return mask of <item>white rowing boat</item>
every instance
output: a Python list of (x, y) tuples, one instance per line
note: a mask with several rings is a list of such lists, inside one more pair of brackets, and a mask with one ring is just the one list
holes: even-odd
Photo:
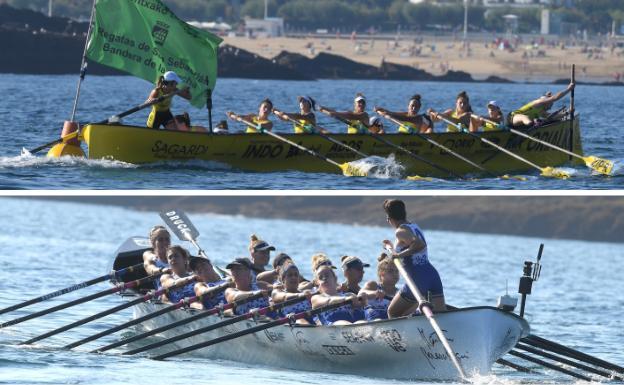
[[(187, 353), (188, 356), (210, 359), (224, 359), (247, 363), (299, 370), (339, 373), (407, 380), (458, 380), (458, 372), (424, 315), (390, 320), (381, 320), (361, 324), (334, 326), (283, 325)], [(521, 338), (529, 335), (529, 325), (525, 320), (514, 314), (492, 307), (473, 307), (436, 314), (436, 319), (444, 331), (463, 367), (468, 375), (489, 373), (494, 362), (510, 351)], [(170, 344), (152, 351), (159, 354), (189, 346), (255, 326), (255, 321), (247, 320)], [(177, 310), (164, 316), (156, 317), (142, 324), (146, 330), (151, 330), (191, 316), (197, 310)], [(163, 332), (160, 337), (169, 338), (223, 320), (218, 316), (212, 316)], [(163, 304), (145, 303), (135, 306), (135, 318), (160, 310)]]
[[(190, 356), (212, 359), (224, 359), (247, 363), (299, 370), (340, 373), (398, 379), (424, 380), (453, 380), (458, 378), (458, 372), (425, 316), (416, 316), (358, 324), (336, 326), (282, 325), (187, 353)], [(522, 337), (528, 336), (530, 328), (526, 320), (512, 313), (493, 307), (482, 306), (455, 310), (436, 314), (436, 319), (448, 338), (467, 375), (487, 374), (495, 361), (510, 351)], [(250, 328), (263, 321), (246, 320), (151, 350), (149, 354), (161, 354)], [(112, 267), (117, 270), (140, 262), (142, 253), (149, 245), (148, 239), (134, 236), (124, 243), (118, 251)], [(200, 310), (188, 309), (179, 309), (143, 322), (140, 326), (146, 331), (165, 326), (195, 314)], [(157, 336), (161, 338), (170, 338), (221, 321), (221, 317), (214, 315), (165, 331)], [(158, 310), (167, 305), (153, 302), (146, 302), (134, 306), (134, 317), (138, 318)], [(127, 276), (126, 280), (135, 279), (139, 276)]]

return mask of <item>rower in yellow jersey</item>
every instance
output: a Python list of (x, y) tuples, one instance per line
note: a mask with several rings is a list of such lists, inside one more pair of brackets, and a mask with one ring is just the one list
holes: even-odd
[[(162, 126), (171, 129), (177, 129), (177, 122), (170, 110), (172, 98), (167, 98), (159, 103), (153, 105), (146, 124), (150, 128), (154, 128), (158, 129)], [(156, 88), (152, 90), (146, 102), (150, 102), (164, 95), (172, 93), (178, 90), (177, 86), (183, 82), (178, 75), (172, 71), (168, 71), (159, 77)], [(189, 90), (187, 87), (176, 94), (188, 100), (192, 98)]]
[(518, 109), (511, 112), (510, 115), (510, 120), (513, 127), (521, 127), (523, 126), (528, 127), (542, 124), (540, 121), (548, 116), (548, 111), (554, 103), (563, 97), (574, 89), (575, 83), (571, 82), (566, 89), (554, 95), (550, 92), (548, 92), (541, 97), (526, 104)]
[[(460, 124), (465, 130), (469, 130), (471, 132), (476, 132), (479, 126), (479, 124), (476, 118), (472, 116), (472, 110), (467, 93), (463, 91), (457, 95), (455, 109), (449, 109), (441, 113), (438, 113), (431, 109), (427, 111), (433, 121), (441, 121), (440, 117), (443, 117), (457, 124)], [(446, 132), (459, 132), (456, 126), (448, 124)]]
[[(298, 99), (300, 109), (299, 113), (287, 113), (274, 110), (273, 111), (281, 120), (288, 121), (296, 120), (299, 123), (293, 124), (294, 134), (315, 133), (316, 131), (316, 118), (313, 111), (316, 109), (316, 103), (310, 96), (299, 96)], [(319, 128), (319, 132), (325, 134), (329, 131)]]
[(366, 103), (366, 98), (359, 92), (354, 99), (354, 107), (353, 111), (348, 111), (340, 112), (321, 106), (320, 111), (327, 113), (329, 116), (348, 121), (347, 134), (365, 134), (369, 133), (369, 114), (365, 111)]
[(407, 112), (395, 112), (379, 107), (375, 107), (374, 109), (378, 114), (388, 116), (400, 122), (402, 126), (399, 126), (398, 132), (404, 134), (422, 133), (423, 134), (432, 132), (433, 127), (433, 123), (427, 114), (418, 114), (421, 107), (421, 97), (419, 94), (415, 94), (409, 99)]
[(258, 126), (254, 127), (248, 126), (245, 132), (249, 134), (256, 133), (260, 133), (260, 127), (262, 130), (271, 131), (274, 124), (269, 120), (269, 114), (273, 108), (273, 104), (269, 98), (263, 100), (260, 104), (258, 114), (237, 115), (231, 111), (227, 111), (226, 114), (230, 119), (236, 120), (237, 118), (241, 118)]
[(484, 119), (483, 117), (473, 115), (478, 121), (480, 126), (483, 127), (483, 131), (498, 131), (505, 128), (505, 122), (504, 115), (498, 103), (494, 99), (487, 104), (488, 113), (488, 117)]

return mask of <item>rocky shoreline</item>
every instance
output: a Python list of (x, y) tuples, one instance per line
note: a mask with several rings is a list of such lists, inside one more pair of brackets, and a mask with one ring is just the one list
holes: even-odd
[[(254, 53), (229, 45), (223, 44), (219, 47), (218, 58), (218, 76), (226, 78), (239, 78), (291, 80), (340, 79), (356, 79), (461, 82), (515, 83), (513, 81), (497, 76), (491, 76), (483, 80), (475, 80), (469, 73), (461, 71), (449, 71), (443, 75), (436, 76), (424, 70), (384, 61), (379, 67), (357, 62), (343, 56), (322, 52), (311, 59), (300, 54), (283, 51), (271, 59), (264, 58)], [(55, 17), (49, 18), (39, 13), (25, 10), (19, 10), (0, 4), (0, 51), (6, 53), (0, 63), (0, 73), (27, 74), (76, 74), (84, 47), (87, 25), (69, 19)], [(89, 63), (89, 73), (96, 75), (126, 75), (122, 72), (96, 63)], [(567, 83), (569, 79), (560, 79), (553, 83)], [(598, 83), (599, 84), (620, 85), (624, 83)]]

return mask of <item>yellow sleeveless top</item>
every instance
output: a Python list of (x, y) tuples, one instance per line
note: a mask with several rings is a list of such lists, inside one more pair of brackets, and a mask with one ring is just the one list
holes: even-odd
[[(152, 106), (152, 110), (157, 112), (169, 110), (171, 106), (173, 97), (167, 98), (160, 102)], [(158, 97), (165, 95), (162, 90), (158, 89), (157, 92)]]
[(350, 134), (364, 134), (368, 133), (368, 128), (358, 120), (349, 120), (349, 124), (347, 128), (347, 133)]
[[(312, 120), (310, 119), (299, 119), (297, 124), (293, 124), (294, 133), (296, 134), (313, 133), (316, 131), (312, 125)], [(314, 116), (312, 113), (307, 115), (313, 115)]]
[[(268, 120), (262, 120), (260, 119), (256, 116), (255, 115), (252, 119), (252, 123), (257, 124), (255, 125), (261, 124), (265, 124), (271, 122)], [(247, 126), (246, 133), (260, 133), (260, 132), (257, 128), (249, 126)]]
[[(447, 132), (460, 132), (456, 126), (449, 124), (447, 126)], [(456, 111), (453, 111), (451, 114), (451, 118), (455, 119), (459, 119), (458, 115), (457, 115)], [(459, 123), (460, 125), (462, 124), (460, 123)]]
[(486, 121), (483, 127), (483, 131), (499, 131), (500, 129), (499, 125), (496, 125)]
[(512, 116), (516, 114), (522, 114), (527, 115), (531, 120), (536, 119), (541, 117), (541, 115), (545, 110), (544, 106), (540, 106), (536, 107), (532, 106), (538, 101), (533, 101), (528, 103), (516, 110), (511, 113)]
[(419, 129), (417, 129), (416, 125), (410, 122), (401, 122), (401, 124), (398, 129), (398, 132), (404, 134), (414, 134), (415, 132), (419, 132)]

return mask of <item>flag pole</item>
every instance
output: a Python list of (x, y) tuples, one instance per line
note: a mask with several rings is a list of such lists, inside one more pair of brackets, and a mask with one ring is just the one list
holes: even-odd
[(71, 115), (70, 122), (74, 122), (77, 106), (78, 100), (80, 95), (81, 85), (85, 77), (87, 68), (86, 55), (89, 39), (92, 31), (94, 14), (95, 14), (95, 7), (97, 0), (93, 0), (87, 35), (83, 52), (79, 79), (77, 87), (76, 94), (73, 106)]
[(209, 80), (208, 76), (207, 79), (207, 86), (208, 84), (207, 92), (207, 96), (206, 105), (208, 110), (209, 130), (210, 133), (213, 133), (212, 114), (212, 91), (210, 87)]

